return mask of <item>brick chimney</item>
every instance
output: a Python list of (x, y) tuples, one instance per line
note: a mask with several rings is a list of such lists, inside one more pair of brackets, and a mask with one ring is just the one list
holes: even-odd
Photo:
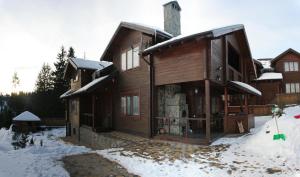
[(176, 1), (171, 1), (163, 5), (164, 7), (164, 30), (169, 33), (173, 35), (174, 37), (177, 36), (181, 34), (181, 28), (180, 15), (181, 7), (180, 7), (178, 2), (175, 0)]

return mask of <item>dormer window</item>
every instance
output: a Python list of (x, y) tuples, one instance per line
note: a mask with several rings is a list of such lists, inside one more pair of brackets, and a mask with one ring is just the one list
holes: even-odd
[(134, 68), (138, 67), (139, 65), (139, 47), (137, 46), (138, 47), (131, 48), (123, 52), (122, 51), (121, 58), (121, 69), (124, 71)]
[(298, 62), (284, 62), (284, 71), (286, 72), (295, 71), (299, 71), (299, 69)]

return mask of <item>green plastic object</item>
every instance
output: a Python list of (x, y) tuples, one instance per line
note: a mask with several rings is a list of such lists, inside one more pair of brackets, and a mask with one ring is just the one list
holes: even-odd
[(273, 136), (273, 140), (280, 140), (281, 139), (285, 141), (286, 139), (286, 138), (285, 134), (276, 134)]

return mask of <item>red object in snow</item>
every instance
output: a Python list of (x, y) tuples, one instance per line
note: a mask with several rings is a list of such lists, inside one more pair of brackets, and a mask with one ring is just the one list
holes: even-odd
[(297, 116), (293, 116), (295, 117), (293, 118), (300, 119), (300, 115), (295, 115)]

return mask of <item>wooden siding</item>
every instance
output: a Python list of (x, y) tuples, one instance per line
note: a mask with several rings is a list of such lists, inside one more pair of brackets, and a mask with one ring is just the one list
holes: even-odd
[[(140, 32), (131, 30), (123, 30), (114, 43), (118, 45), (114, 45), (113, 54), (114, 52), (113, 62), (119, 73), (117, 80), (117, 87), (114, 94), (114, 126), (116, 130), (124, 131), (126, 132), (138, 134), (144, 136), (150, 136), (150, 126), (149, 122), (150, 118), (150, 72), (148, 64), (140, 57), (140, 66), (126, 71), (121, 70), (121, 52), (133, 46), (139, 45), (143, 49), (142, 43), (145, 44), (152, 38)], [(121, 105), (120, 101), (121, 99), (121, 95), (125, 93), (131, 93), (133, 92), (138, 92), (140, 97), (140, 118), (136, 119), (129, 117), (125, 117), (121, 115)]]
[(182, 45), (171, 47), (173, 48), (166, 49), (162, 52), (154, 56), (155, 85), (162, 85), (176, 83), (193, 81), (202, 80), (204, 79), (204, 67), (203, 62), (206, 57), (206, 44), (204, 41), (198, 42), (194, 41), (194, 42), (185, 43)]
[(276, 96), (276, 94), (281, 93), (281, 80), (273, 80), (275, 81), (269, 80), (265, 80), (267, 81), (257, 81), (254, 85), (256, 88), (262, 92), (262, 96), (258, 97), (251, 97), (250, 101), (252, 104), (256, 104), (261, 105), (274, 103), (273, 101)]
[[(283, 80), (282, 89), (285, 94), (285, 84), (288, 83), (300, 83), (300, 56), (292, 53), (288, 53), (280, 58), (275, 62), (274, 67), (276, 72), (281, 72), (283, 76)], [(298, 62), (299, 71), (295, 71), (285, 72), (284, 69), (284, 62)]]

